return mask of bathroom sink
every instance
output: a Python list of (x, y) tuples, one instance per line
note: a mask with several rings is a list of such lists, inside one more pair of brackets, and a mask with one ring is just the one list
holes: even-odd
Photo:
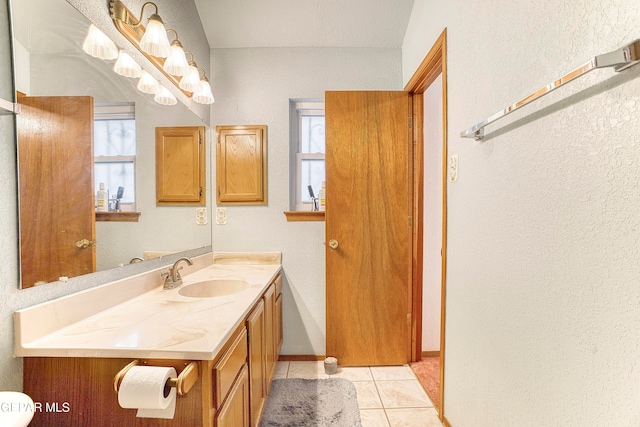
[(236, 294), (246, 289), (250, 286), (246, 281), (230, 279), (214, 279), (186, 285), (180, 288), (178, 292), (181, 296), (200, 298), (206, 298), (226, 296)]

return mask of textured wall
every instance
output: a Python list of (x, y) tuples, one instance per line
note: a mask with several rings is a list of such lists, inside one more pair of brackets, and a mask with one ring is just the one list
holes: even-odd
[(217, 251), (282, 251), (285, 276), (284, 294), (284, 333), (283, 354), (312, 354), (323, 355), (325, 351), (325, 301), (324, 222), (287, 222), (283, 213), (289, 206), (289, 98), (324, 98), (324, 90), (401, 90), (400, 49), (284, 48), (260, 49), (213, 49), (211, 54), (212, 72), (217, 88), (216, 104), (212, 107), (212, 126), (240, 124), (266, 124), (268, 128), (268, 206), (227, 207), (228, 225), (213, 225), (213, 244)]
[(640, 36), (637, 0), (512, 2), (455, 0), (451, 2), (416, 0), (403, 47), (404, 82), (409, 78), (443, 29), (447, 26), (448, 48), (449, 154), (459, 154), (459, 181), (448, 185), (448, 241), (445, 382), (445, 415), (453, 427), (640, 425), (640, 263), (640, 119), (640, 65), (617, 75), (612, 70), (596, 71), (488, 128), (489, 138), (482, 143), (460, 138), (459, 132), (599, 54), (612, 50)]
[[(17, 206), (17, 190), (15, 166), (15, 153), (12, 117), (8, 116), (0, 116), (0, 180), (3, 184), (0, 188), (0, 241), (0, 276), (2, 280), (0, 287), (0, 370), (3, 374), (0, 378), (0, 390), (22, 390), (22, 359), (13, 357), (13, 326), (12, 313), (16, 310), (119, 278), (148, 269), (160, 267), (161, 261), (151, 261), (142, 265), (128, 266), (123, 270), (118, 269), (70, 280), (67, 284), (58, 282), (20, 291), (18, 285)], [(199, 57), (208, 58), (208, 46), (201, 27), (197, 20), (195, 25), (190, 23), (184, 36), (198, 52), (203, 51)], [(195, 7), (192, 1), (166, 2), (164, 10), (173, 11), (181, 16), (188, 15), (194, 16)], [(108, 9), (103, 1), (94, 0), (81, 2), (84, 8), (93, 8), (95, 13), (100, 15), (108, 22)], [(7, 18), (5, 5), (0, 3), (0, 35), (6, 29)], [(0, 73), (0, 87), (5, 88), (10, 85), (6, 74)], [(0, 36), (0, 57), (4, 58), (9, 53)], [(212, 248), (209, 247), (189, 254), (194, 256)], [(203, 63), (204, 68), (208, 66), (207, 59)], [(204, 115), (208, 120), (208, 107)]]

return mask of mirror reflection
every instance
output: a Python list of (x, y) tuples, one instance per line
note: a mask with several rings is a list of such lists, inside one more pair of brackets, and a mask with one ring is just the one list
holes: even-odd
[[(211, 245), (211, 227), (196, 224), (196, 207), (182, 206), (156, 207), (156, 191), (155, 128), (170, 126), (202, 126), (203, 122), (183, 105), (164, 106), (154, 102), (153, 97), (136, 90), (137, 80), (124, 77), (113, 72), (114, 61), (104, 61), (87, 55), (81, 48), (91, 23), (64, 0), (19, 0), (11, 3), (13, 20), (16, 87), (23, 113), (17, 116), (21, 247), (21, 268), (22, 288), (125, 265), (137, 258), (147, 258)], [(97, 204), (101, 183), (107, 196), (103, 203)], [(207, 153), (206, 171), (210, 169)]]

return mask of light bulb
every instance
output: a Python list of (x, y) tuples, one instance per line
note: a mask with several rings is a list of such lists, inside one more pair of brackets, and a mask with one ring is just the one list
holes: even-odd
[(170, 46), (170, 53), (167, 57), (164, 63), (163, 68), (166, 72), (172, 75), (177, 76), (182, 76), (186, 74), (189, 67), (184, 50), (182, 46), (178, 40), (174, 40)]

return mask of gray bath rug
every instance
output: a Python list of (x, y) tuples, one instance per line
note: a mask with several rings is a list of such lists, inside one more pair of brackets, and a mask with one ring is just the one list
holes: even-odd
[(361, 427), (356, 391), (354, 385), (348, 380), (337, 378), (333, 379), (277, 379), (272, 381), (262, 417), (260, 427), (302, 427), (306, 426), (323, 427)]

